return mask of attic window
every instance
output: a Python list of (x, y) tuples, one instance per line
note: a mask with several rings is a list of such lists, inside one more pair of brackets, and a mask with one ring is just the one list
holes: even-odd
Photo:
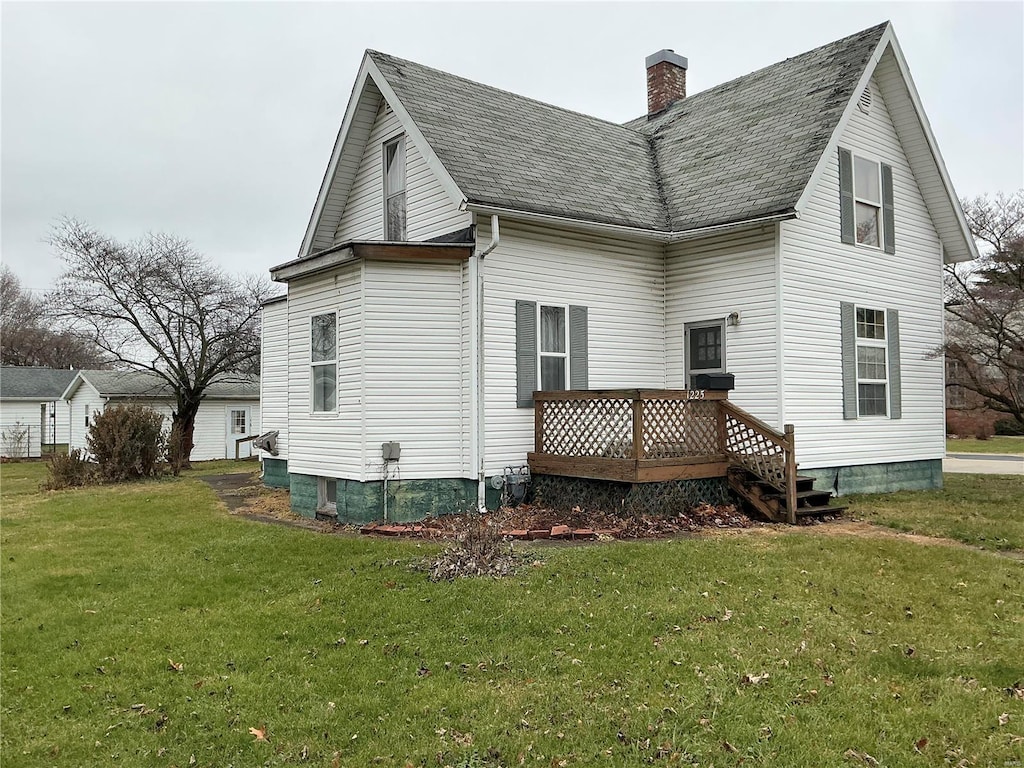
[(869, 113), (872, 101), (872, 95), (870, 86), (866, 86), (859, 99), (858, 106), (861, 111), (866, 114)]
[(406, 237), (406, 208), (405, 149), (405, 137), (402, 135), (384, 145), (384, 161), (385, 239), (389, 241), (404, 241)]

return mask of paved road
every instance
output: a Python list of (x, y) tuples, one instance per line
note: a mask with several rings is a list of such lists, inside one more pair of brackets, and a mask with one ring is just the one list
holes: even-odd
[(943, 461), (943, 471), (954, 473), (1009, 474), (1024, 475), (1024, 456), (992, 454), (964, 453), (947, 453)]

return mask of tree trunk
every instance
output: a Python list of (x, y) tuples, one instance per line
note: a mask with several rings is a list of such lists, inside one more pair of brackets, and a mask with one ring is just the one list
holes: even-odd
[(175, 475), (182, 469), (190, 468), (190, 458), (194, 445), (194, 433), (195, 421), (199, 406), (199, 402), (180, 404), (177, 410), (173, 412), (171, 427), (172, 436), (177, 435), (176, 439), (172, 438), (172, 443), (170, 447), (172, 468)]

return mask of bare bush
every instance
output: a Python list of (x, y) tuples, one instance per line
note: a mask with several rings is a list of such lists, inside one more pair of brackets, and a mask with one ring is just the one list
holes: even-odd
[(54, 454), (48, 461), (48, 477), (42, 487), (46, 490), (57, 490), (88, 485), (96, 482), (96, 465), (88, 460), (85, 453), (80, 449), (75, 449), (66, 454)]

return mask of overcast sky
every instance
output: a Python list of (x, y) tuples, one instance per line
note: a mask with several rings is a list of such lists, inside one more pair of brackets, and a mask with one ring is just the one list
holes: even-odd
[(296, 255), (365, 49), (372, 48), (551, 103), (619, 122), (645, 113), (644, 56), (666, 47), (689, 58), (688, 90), (691, 94), (889, 19), (893, 23), (958, 195), (966, 196), (1024, 187), (1024, 76), (1022, 3), (485, 3), (27, 3), (3, 2), (0, 8), (0, 215), (2, 258), (32, 290), (48, 289), (62, 266), (43, 240), (59, 215), (75, 216), (123, 240), (160, 230), (187, 237), (203, 252), (230, 271), (261, 272)]

